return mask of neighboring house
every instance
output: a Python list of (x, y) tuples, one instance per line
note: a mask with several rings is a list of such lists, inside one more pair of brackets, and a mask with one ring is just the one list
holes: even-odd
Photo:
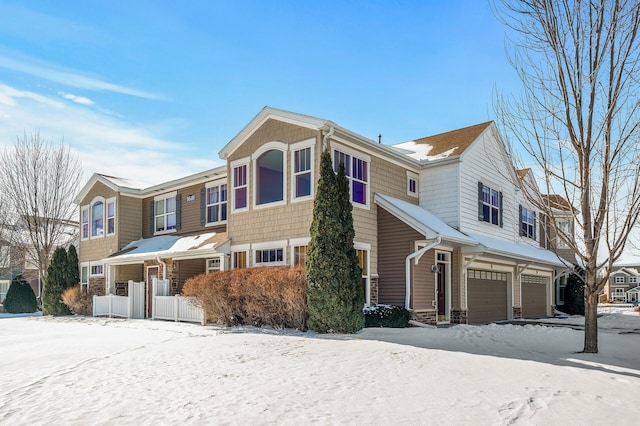
[(425, 323), (473, 323), (552, 315), (555, 302), (553, 279), (569, 263), (541, 247), (539, 216), (517, 189), (515, 170), (508, 162), (495, 125), (490, 122), (389, 147), (359, 135), (328, 120), (265, 107), (218, 153), (225, 166), (144, 189), (125, 180), (96, 174), (86, 184), (76, 199), (81, 208), (80, 256), (83, 284), (101, 293), (126, 294), (128, 280), (146, 282), (147, 313), (151, 312), (150, 282), (160, 275), (170, 280), (170, 294), (179, 294), (186, 279), (201, 272), (243, 267), (305, 264), (321, 152), (329, 149), (335, 169), (344, 162), (351, 189), (356, 247), (362, 270), (362, 284), (367, 304), (387, 303), (411, 308), (414, 318)]
[(618, 302), (628, 302), (637, 303), (640, 290), (640, 264), (630, 265), (615, 265), (608, 282), (605, 286), (603, 291), (609, 302), (615, 303)]

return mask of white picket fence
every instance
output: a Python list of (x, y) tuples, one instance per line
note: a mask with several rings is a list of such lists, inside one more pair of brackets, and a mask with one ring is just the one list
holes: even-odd
[[(154, 278), (151, 290), (153, 295), (151, 319), (156, 319), (189, 322), (197, 322), (203, 325), (206, 323), (203, 310), (192, 303), (190, 299), (179, 295), (169, 296), (169, 280), (160, 280)], [(145, 297), (144, 282), (137, 282), (129, 281), (129, 296), (108, 295), (104, 296), (94, 296), (93, 305), (93, 316), (102, 316), (132, 318), (145, 318), (144, 303)]]
[(198, 322), (205, 325), (203, 311), (200, 307), (194, 305), (189, 299), (176, 294), (175, 296), (155, 296), (153, 306), (153, 318), (158, 319), (189, 322)]

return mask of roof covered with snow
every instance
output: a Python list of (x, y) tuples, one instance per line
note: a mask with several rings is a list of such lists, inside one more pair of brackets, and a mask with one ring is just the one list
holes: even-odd
[(393, 147), (404, 152), (407, 155), (418, 160), (426, 160), (431, 161), (461, 154), (479, 137), (482, 132), (492, 124), (492, 121), (475, 125), (422, 138), (394, 145)]
[(559, 258), (554, 252), (523, 242), (510, 241), (493, 237), (478, 233), (470, 232), (465, 233), (480, 244), (483, 248), (482, 252), (492, 254), (506, 256), (532, 262), (540, 263), (557, 266), (566, 266), (571, 264), (571, 262)]
[(213, 232), (189, 236), (163, 235), (145, 239), (140, 239), (132, 242), (127, 245), (121, 250), (105, 259), (104, 262), (110, 264), (124, 264), (141, 263), (146, 260), (152, 260), (159, 257), (164, 258), (197, 258), (218, 253), (224, 253), (229, 250), (226, 244), (229, 240), (226, 232), (217, 233)]

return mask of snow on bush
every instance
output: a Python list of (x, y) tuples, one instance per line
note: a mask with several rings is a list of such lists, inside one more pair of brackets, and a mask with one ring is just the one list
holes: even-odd
[(382, 305), (375, 305), (364, 308), (365, 320), (365, 327), (378, 327), (401, 328), (408, 327), (408, 322), (411, 317), (411, 313), (406, 309), (400, 306), (386, 305), (380, 304)]

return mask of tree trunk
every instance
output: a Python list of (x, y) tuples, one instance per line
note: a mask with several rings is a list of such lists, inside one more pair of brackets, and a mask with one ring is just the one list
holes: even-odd
[(584, 345), (583, 353), (598, 353), (598, 338), (597, 315), (598, 293), (593, 291), (586, 286), (585, 287), (585, 322)]

